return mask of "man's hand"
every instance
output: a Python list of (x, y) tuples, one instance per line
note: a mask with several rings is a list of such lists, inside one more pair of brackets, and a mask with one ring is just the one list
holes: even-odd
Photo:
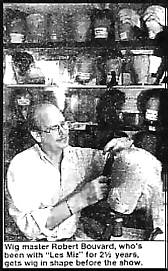
[(94, 204), (105, 197), (107, 194), (108, 186), (107, 182), (110, 180), (108, 178), (104, 176), (101, 176), (93, 180), (82, 185), (78, 191), (71, 197), (68, 200), (69, 205), (73, 213), (75, 213), (90, 205)]
[(130, 139), (126, 137), (122, 137), (120, 138), (114, 138), (108, 142), (104, 148), (104, 153), (105, 153), (111, 150), (111, 151), (115, 152), (114, 153), (122, 150), (127, 149), (131, 147), (133, 143), (133, 140)]
[[(88, 206), (93, 204), (102, 199), (107, 195), (107, 191), (109, 178), (108, 178), (104, 176), (101, 176), (89, 182), (83, 184), (76, 193), (75, 193), (70, 197), (59, 204), (52, 208), (51, 213), (47, 220), (46, 227), (51, 229), (69, 217), (70, 213), (74, 214), (79, 211)], [(69, 210), (70, 207), (70, 212)]]
[(107, 184), (107, 177), (103, 176), (101, 176), (97, 178), (91, 181), (92, 182), (87, 182), (83, 187), (81, 191), (81, 198), (85, 203), (86, 206), (91, 205), (104, 198), (107, 194), (108, 185)]

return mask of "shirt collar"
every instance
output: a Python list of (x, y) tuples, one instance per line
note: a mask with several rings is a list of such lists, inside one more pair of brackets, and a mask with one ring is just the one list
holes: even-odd
[(47, 159), (48, 161), (49, 158), (47, 156), (42, 150), (38, 144), (35, 144), (34, 147), (35, 150), (38, 154), (41, 160), (42, 158), (42, 160)]
[[(35, 150), (38, 154), (40, 158), (40, 159), (45, 160), (49, 160), (47, 161), (51, 162), (49, 157), (47, 155), (40, 147), (38, 144), (35, 144), (34, 147)], [(68, 151), (69, 154), (72, 147), (71, 146), (67, 146), (64, 150), (63, 148), (63, 158)]]

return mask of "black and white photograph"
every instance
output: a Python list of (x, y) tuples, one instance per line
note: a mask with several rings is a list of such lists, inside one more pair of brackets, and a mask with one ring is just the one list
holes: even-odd
[(165, 2), (148, 1), (144, 2), (134, 1), (124, 1), (73, 3), (30, 3), (3, 3), (3, 194), (3, 268), (9, 268), (148, 268), (167, 268), (167, 199), (168, 163), (168, 40), (167, 6)]

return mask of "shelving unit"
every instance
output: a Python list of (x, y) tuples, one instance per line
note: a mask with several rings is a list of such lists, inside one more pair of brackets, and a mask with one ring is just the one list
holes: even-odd
[[(113, 89), (133, 89), (131, 90), (136, 89), (140, 90), (149, 89), (160, 89), (164, 88), (164, 84), (154, 85), (150, 85), (147, 84), (143, 85), (121, 85), (113, 86)], [(53, 88), (51, 87), (55, 88), (58, 86), (56, 85), (52, 85), (34, 84), (10, 84), (5, 86), (8, 88), (39, 88), (47, 90), (47, 88), (51, 88), (49, 89)], [(68, 90), (77, 89), (107, 89), (107, 86), (105, 85), (89, 85), (71, 84), (67, 84), (66, 86)]]
[(121, 50), (122, 49), (128, 49), (126, 48), (133, 49), (154, 49), (156, 45), (154, 40), (145, 39), (143, 40), (122, 41), (114, 41), (108, 42), (104, 41), (100, 42), (95, 41), (79, 42), (74, 42), (76, 41), (70, 42), (52, 42), (34, 43), (25, 42), (19, 43), (13, 43), (7, 42), (9, 43), (4, 43), (4, 49), (14, 49), (19, 48), (17, 49), (33, 48), (50, 49), (54, 48), (55, 49), (59, 48), (58, 49), (62, 48), (71, 50), (73, 46), (73, 49), (83, 48), (94, 49), (94, 48), (102, 50), (108, 50), (116, 48)]
[[(77, 42), (73, 40), (65, 41), (50, 42), (46, 34), (43, 43), (31, 43), (27, 41), (20, 43), (16, 43), (4, 42), (3, 47), (3, 54), (11, 55), (14, 51), (29, 52), (34, 56), (36, 60), (65, 60), (68, 62), (71, 57), (76, 57), (81, 53), (89, 52), (97, 57), (110, 55), (114, 50), (118, 50), (124, 55), (128, 48), (134, 55), (153, 55), (156, 45), (154, 40), (145, 39), (141, 40), (121, 41), (117, 40), (109, 42), (99, 42), (95, 41)], [(65, 98), (70, 108), (70, 115), (68, 111), (66, 115), (72, 123), (70, 131), (70, 144), (74, 146), (99, 148), (101, 144), (97, 145), (98, 137), (107, 132), (108, 136), (114, 133), (110, 130), (100, 129), (96, 118), (98, 102), (107, 90), (107, 85), (83, 84), (67, 82), (63, 86), (65, 93)], [(52, 90), (56, 91), (57, 85), (51, 85), (47, 84), (4, 84), (3, 89), (3, 122), (4, 132), (3, 136), (4, 148), (4, 172), (5, 176), (9, 164), (14, 155), (26, 148), (29, 148), (32, 143), (30, 139), (29, 133), (24, 125), (25, 120), (17, 107), (17, 100), (15, 95), (18, 89), (22, 93), (31, 94), (35, 97), (43, 94), (47, 96)], [(94, 9), (94, 3), (17, 3), (5, 3), (4, 8), (18, 9), (29, 14), (38, 12), (42, 14), (49, 13), (54, 13), (58, 10), (62, 13), (78, 13), (78, 9)], [(166, 86), (163, 84), (158, 85), (141, 84), (137, 85), (117, 85), (112, 87), (111, 92), (119, 90), (126, 93), (131, 96), (133, 106), (128, 109), (128, 102), (126, 107), (122, 109), (122, 113), (131, 114), (135, 116), (135, 122), (138, 121), (139, 112), (136, 106), (137, 95), (142, 91), (149, 89), (162, 89)], [(142, 8), (143, 10), (151, 3), (111, 3), (115, 17), (119, 9), (127, 7), (139, 10)], [(16, 232), (15, 226), (12, 221), (9, 228), (5, 224), (5, 241), (15, 241), (17, 236), (17, 240), (25, 241), (20, 232)], [(121, 125), (116, 132), (126, 133), (130, 138), (144, 127), (136, 125), (131, 125), (131, 117), (129, 125)], [(165, 188), (167, 185), (167, 166), (163, 173)], [(9, 219), (7, 215), (7, 204), (5, 204), (5, 223), (8, 224)]]
[[(43, 90), (45, 87), (47, 91), (47, 88), (52, 88), (52, 87), (54, 88), (58, 86), (56, 85), (51, 85), (35, 84), (12, 84), (14, 85), (10, 84), (12, 85), (6, 85), (7, 88), (42, 88)], [(88, 85), (72, 84), (68, 84), (65, 86), (69, 89), (105, 89), (108, 87), (105, 85)]]
[[(93, 40), (84, 42), (75, 42), (74, 40), (50, 42), (46, 35), (43, 43), (31, 43), (27, 41), (20, 43), (15, 43), (5, 42), (3, 50), (5, 54), (10, 54), (14, 51), (32, 51), (39, 59), (48, 60), (57, 60), (64, 59), (68, 61), (70, 57), (75, 57), (82, 52), (88, 52), (92, 53), (98, 57), (104, 55), (106, 56), (115, 50), (121, 51), (124, 55), (127, 48), (135, 55), (152, 55), (156, 47), (155, 40), (145, 39), (126, 41), (114, 40), (110, 42), (98, 42)], [(77, 105), (83, 107), (83, 117), (88, 110), (93, 110), (92, 115), (96, 114), (96, 107), (97, 101), (106, 90), (108, 86), (104, 85), (80, 84), (75, 82), (71, 83), (68, 82), (64, 84), (66, 98), (70, 100), (73, 95), (80, 100), (83, 96), (84, 104)], [(73, 14), (79, 9), (94, 9), (94, 3), (70, 4), (64, 4), (66, 3), (59, 4), (55, 3), (51, 4), (21, 4), (5, 4), (5, 8), (17, 9), (30, 14), (35, 12), (44, 14), (47, 13), (53, 13), (59, 11), (66, 14), (68, 13)], [(4, 86), (5, 91), (13, 91), (17, 89), (31, 89), (35, 91), (46, 92), (57, 87), (57, 85), (39, 84), (9, 84)], [(134, 96), (141, 91), (148, 89), (158, 89), (164, 88), (164, 85), (156, 85), (141, 84), (137, 85), (120, 85), (114, 86), (112, 90), (118, 90), (127, 92), (128, 91), (136, 94)], [(83, 127), (80, 129), (84, 131), (84, 127), (94, 124), (96, 126), (97, 124), (94, 116), (94, 121), (91, 119), (86, 122), (85, 118), (81, 121), (77, 122), (79, 127)], [(127, 7), (127, 4), (121, 3), (115, 3), (111, 5), (115, 15), (121, 7)], [(128, 6), (139, 10), (146, 8), (147, 4), (131, 3)], [(85, 103), (88, 98), (88, 107)], [(131, 112), (131, 108), (129, 112)]]

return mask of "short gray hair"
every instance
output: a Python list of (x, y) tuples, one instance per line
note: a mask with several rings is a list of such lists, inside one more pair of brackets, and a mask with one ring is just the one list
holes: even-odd
[(60, 111), (58, 107), (54, 104), (50, 102), (46, 101), (45, 102), (39, 103), (34, 104), (30, 106), (28, 112), (27, 116), (27, 120), (28, 130), (31, 131), (40, 131), (41, 127), (40, 128), (40, 123), (38, 121), (37, 115), (37, 111), (44, 108), (46, 106), (50, 105), (54, 106)]

